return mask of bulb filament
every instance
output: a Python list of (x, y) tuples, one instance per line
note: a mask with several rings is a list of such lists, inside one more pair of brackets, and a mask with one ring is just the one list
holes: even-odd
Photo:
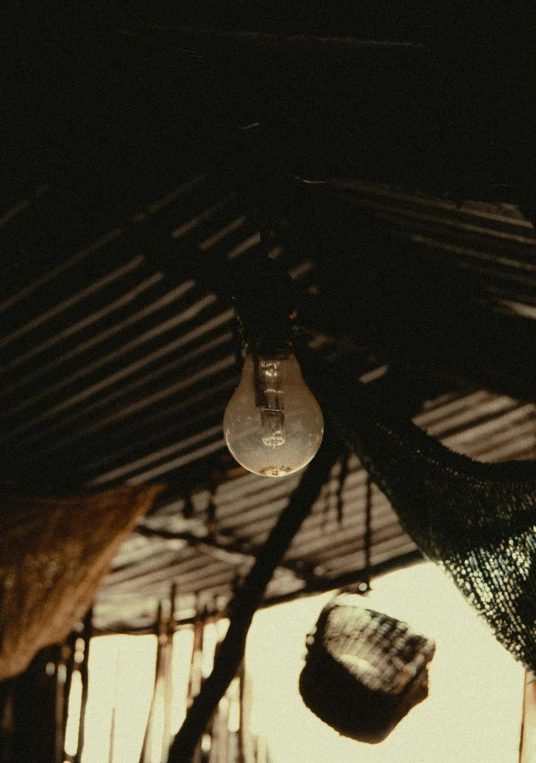
[(282, 376), (280, 364), (277, 360), (255, 357), (255, 389), (256, 407), (260, 409), (262, 437), (263, 444), (274, 449), (285, 443), (284, 395), (282, 389)]

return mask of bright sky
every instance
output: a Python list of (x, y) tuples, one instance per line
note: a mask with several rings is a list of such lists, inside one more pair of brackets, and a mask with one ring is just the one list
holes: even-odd
[[(305, 658), (305, 635), (312, 629), (322, 607), (334, 594), (308, 598), (262, 611), (256, 614), (248, 639), (247, 666), (253, 682), (254, 700), (251, 721), (253, 732), (267, 737), (272, 763), (454, 763), (518, 763), (524, 670), (496, 641), (443, 573), (431, 564), (421, 564), (373, 580), (373, 592), (363, 599), (364, 605), (404, 620), (425, 636), (436, 638), (437, 650), (430, 667), (430, 696), (407, 715), (382, 744), (367, 745), (342, 737), (318, 719), (304, 706), (298, 691), (298, 680)], [(111, 636), (92, 640), (90, 656), (90, 689), (83, 763), (107, 763), (109, 755), (112, 704), (116, 706), (113, 763), (138, 763), (154, 677), (155, 637)], [(177, 633), (173, 673), (184, 677), (191, 651), (191, 632)], [(172, 731), (177, 731), (185, 712), (184, 679), (173, 700)], [(160, 763), (156, 745), (153, 763)], [(210, 669), (210, 661), (203, 666), (205, 675)]]
[(406, 763), (518, 763), (524, 670), (498, 643), (451, 583), (438, 568), (428, 562), (373, 580), (373, 592), (364, 599), (364, 605), (408, 622), (423, 635), (436, 638), (437, 650), (430, 667), (430, 693), (428, 698), (412, 710), (383, 742), (377, 745), (367, 745), (341, 736), (317, 719), (303, 704), (297, 686), (305, 654), (305, 636), (312, 628), (323, 605), (331, 598), (332, 594), (299, 601), (257, 613), (249, 638), (247, 658), (256, 697), (252, 719), (254, 731), (267, 735), (274, 763)]

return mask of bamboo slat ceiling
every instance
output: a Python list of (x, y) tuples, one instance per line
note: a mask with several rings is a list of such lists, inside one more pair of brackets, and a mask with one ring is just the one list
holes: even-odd
[[(213, 292), (189, 274), (189, 258), (244, 267), (260, 239), (250, 213), (235, 194), (222, 195), (204, 176), (193, 176), (164, 197), (151, 201), (127, 224), (107, 232), (77, 251), (66, 250), (60, 258), (28, 257), (23, 268), (16, 242), (25, 242), (44, 202), (53, 206), (54, 188), (42, 189), (32, 204), (20, 203), (3, 217), (5, 273), (2, 298), (1, 441), (4, 481), (50, 489), (73, 488), (99, 489), (121, 483), (169, 482), (165, 496), (124, 545), (97, 599), (96, 622), (101, 629), (144, 627), (153, 618), (156, 599), (166, 595), (172, 580), (178, 583), (183, 610), (189, 609), (192, 594), (228, 598), (235, 580), (245, 573), (300, 477), (271, 481), (242, 472), (226, 453), (220, 428), (224, 407), (239, 376), (240, 354), (232, 310), (225, 294)], [(491, 303), (498, 317), (512, 314), (534, 324), (536, 302), (533, 230), (514, 207), (470, 203), (458, 210), (453, 203), (354, 182), (334, 183), (333, 193), (370, 224), (394, 231), (393, 240), (411, 241), (414, 261), (443, 259), (463, 275), (465, 288)], [(354, 455), (345, 464), (338, 463), (269, 588), (268, 599), (328, 587), (364, 568), (366, 475)], [(423, 395), (415, 421), (453, 448), (479, 459), (530, 458), (535, 445), (534, 403), (450, 380), (439, 394)], [(316, 253), (286, 248), (285, 225), (272, 251), (294, 277), (304, 296), (304, 325), (330, 284), (322, 278), (327, 266)], [(373, 491), (371, 564), (379, 567), (416, 551), (383, 494)], [(326, 359), (349, 351), (362, 357), (364, 380), (374, 384), (388, 377), (386, 362), (346, 332), (338, 336), (303, 325), (310, 345)], [(156, 237), (172, 246), (178, 266), (153, 258)], [(149, 220), (151, 236), (133, 237), (131, 229)], [(193, 262), (191, 275), (200, 270)]]
[[(325, 361), (351, 355), (358, 375), (383, 393), (387, 404), (460, 452), (486, 460), (534, 457), (536, 270), (534, 230), (515, 202), (534, 220), (533, 87), (524, 73), (531, 46), (518, 44), (517, 27), (532, 41), (531, 18), (512, 8), (495, 15), (476, 5), (469, 25), (466, 4), (446, 3), (436, 8), (407, 0), (397, 16), (389, 3), (361, 3), (358, 15), (333, 2), (327, 19), (324, 4), (277, 14), (269, 5), (254, 13), (239, 2), (223, 11), (209, 2), (161, 8), (157, 19), (145, 7), (129, 15), (113, 4), (87, 6), (83, 20), (73, 5), (56, 15), (46, 4), (22, 18), (18, 4), (8, 4), (3, 42), (7, 97), (0, 126), (5, 155), (0, 214), (0, 479), (4, 485), (39, 491), (96, 490), (123, 483), (166, 482), (169, 487), (122, 548), (96, 602), (95, 621), (100, 630), (145, 628), (153, 621), (157, 602), (176, 581), (183, 615), (191, 609), (193, 597), (228, 599), (237, 579), (244, 575), (299, 479), (268, 480), (244, 473), (224, 450), (221, 425), (224, 408), (240, 375), (241, 357), (231, 298), (235, 276), (246, 271), (259, 241), (257, 208), (272, 219), (271, 255), (295, 278), (300, 294), (299, 326), (304, 342)], [(365, 562), (365, 473), (352, 454), (338, 463), (268, 589), (268, 602), (360, 579)], [(381, 492), (373, 490), (371, 565), (379, 569), (415, 557), (416, 549)], [(119, 32), (144, 26), (147, 34), (127, 37)]]

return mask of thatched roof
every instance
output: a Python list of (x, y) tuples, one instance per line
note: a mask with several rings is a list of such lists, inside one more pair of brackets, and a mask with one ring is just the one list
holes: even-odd
[[(410, 5), (395, 21), (376, 4), (359, 19), (273, 19), (267, 9), (243, 27), (231, 13), (226, 24), (206, 21), (198, 4), (178, 18), (89, 14), (79, 25), (75, 16), (56, 18), (38, 7), (31, 19), (13, 18), (4, 45), (9, 71), (2, 212), (0, 472), (3, 484), (52, 493), (167, 480), (169, 488), (121, 550), (99, 596), (96, 614), (98, 627), (137, 629), (153, 619), (156, 602), (176, 580), (184, 612), (194, 595), (229, 597), (235, 579), (245, 573), (300, 477), (270, 481), (244, 472), (225, 450), (221, 428), (223, 410), (240, 374), (240, 347), (231, 302), (234, 279), (245, 272), (259, 242), (257, 210), (269, 213), (273, 234), (271, 253), (296, 280), (302, 304), (297, 321), (309, 346), (325, 360), (351, 355), (360, 377), (382, 389), (386, 402), (455, 449), (485, 461), (534, 456), (536, 261), (531, 209), (533, 125), (526, 119), (532, 84), (522, 79), (523, 53), (509, 58), (518, 27), (499, 18), (490, 38), (476, 23), (457, 48), (456, 12), (425, 16)], [(364, 564), (365, 474), (355, 455), (338, 463), (269, 588), (269, 600), (359, 579)], [(373, 492), (371, 565), (393, 564), (416, 552), (384, 496)], [(518, 76), (515, 98), (509, 85)]]

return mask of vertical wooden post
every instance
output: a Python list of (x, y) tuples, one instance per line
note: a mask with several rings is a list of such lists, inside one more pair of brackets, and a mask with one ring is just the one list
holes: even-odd
[(110, 732), (108, 763), (113, 763), (115, 739), (116, 733), (115, 731), (116, 727), (116, 715), (117, 709), (118, 687), (119, 668), (120, 660), (120, 655), (118, 650), (117, 654), (115, 678), (114, 699), (112, 710), (112, 714)]
[(13, 746), (13, 758), (16, 763), (30, 761), (34, 763), (50, 763), (58, 759), (58, 722), (62, 730), (63, 722), (58, 716), (58, 667), (60, 663), (60, 646), (55, 645), (40, 651), (25, 672), (14, 679), (13, 690), (14, 725)]
[(59, 646), (59, 657), (57, 662), (55, 675), (56, 679), (55, 688), (54, 737), (54, 763), (63, 763), (64, 757), (64, 747), (67, 707), (66, 696), (70, 682), (69, 670), (72, 669), (70, 663), (71, 650), (68, 641)]
[(163, 659), (163, 649), (164, 645), (163, 638), (164, 627), (165, 627), (162, 602), (159, 602), (155, 627), (155, 634), (157, 638), (155, 677), (152, 696), (140, 758), (140, 763), (149, 763), (153, 732), (153, 717), (159, 693), (159, 689), (161, 682), (161, 675)]
[(174, 635), (176, 624), (176, 612), (175, 603), (177, 592), (177, 588), (176, 584), (172, 584), (170, 592), (169, 613), (167, 621), (166, 634), (166, 641), (164, 649), (165, 663), (163, 681), (164, 679), (163, 699), (164, 697), (164, 719), (163, 732), (162, 755), (162, 763), (166, 763), (169, 747), (171, 740), (171, 709), (173, 697), (173, 651)]
[[(63, 740), (65, 740), (67, 725), (69, 702), (69, 698), (71, 690), (73, 673), (76, 669), (75, 660), (75, 646), (77, 634), (74, 630), (67, 638), (62, 646), (62, 660), (65, 667), (65, 679), (63, 689), (63, 706), (62, 719), (63, 723), (62, 734)], [(63, 763), (63, 757), (61, 762)]]
[(521, 730), (520, 749), (520, 763), (536, 763), (536, 676), (527, 670), (525, 677), (522, 722)]
[(243, 660), (239, 671), (240, 681), (240, 718), (239, 741), (239, 763), (254, 763), (254, 741), (251, 730), (252, 692), (251, 679), (245, 668), (245, 661)]
[(172, 664), (173, 638), (176, 622), (175, 600), (176, 596), (176, 585), (172, 584), (170, 593), (169, 610), (165, 609), (162, 602), (159, 603), (157, 617), (155, 625), (155, 633), (157, 637), (157, 644), (155, 678), (152, 698), (148, 716), (140, 758), (140, 763), (148, 763), (151, 757), (154, 738), (154, 719), (156, 711), (161, 700), (163, 707), (163, 723), (162, 736), (159, 741), (161, 763), (166, 763), (168, 750), (171, 736), (170, 730), (172, 695)]
[(91, 607), (84, 618), (82, 636), (84, 643), (83, 659), (79, 666), (79, 669), (81, 677), (82, 689), (79, 726), (78, 733), (77, 750), (72, 763), (81, 763), (81, 759), (83, 751), (85, 739), (85, 723), (89, 684), (89, 675), (88, 671), (90, 644), (92, 633), (93, 610)]

